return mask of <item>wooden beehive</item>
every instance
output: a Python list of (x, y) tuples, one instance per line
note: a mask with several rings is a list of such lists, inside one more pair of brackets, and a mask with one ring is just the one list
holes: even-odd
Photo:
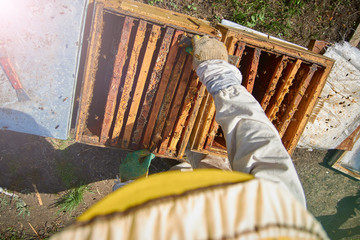
[[(243, 86), (258, 100), (266, 114), (278, 130), (285, 148), (291, 154), (295, 148), (317, 99), (324, 85), (328, 75), (333, 65), (333, 60), (287, 43), (269, 39), (258, 35), (218, 24), (217, 28), (222, 32), (222, 40), (225, 44), (230, 55), (235, 55), (240, 57), (240, 61), (236, 64), (243, 76)], [(215, 108), (212, 97), (206, 93), (203, 99), (197, 119), (190, 140), (191, 149), (198, 152), (214, 154), (226, 156), (226, 143), (221, 129), (215, 120)]]
[(101, 146), (111, 146), (126, 149), (135, 150), (145, 148), (155, 150), (155, 155), (176, 158), (182, 158), (205, 90), (192, 70), (192, 58), (183, 48), (179, 47), (179, 41), (184, 34), (190, 37), (194, 34), (217, 36), (220, 32), (211, 27), (205, 22), (177, 13), (130, 1), (96, 1), (94, 5), (84, 69), (78, 117), (75, 136), (78, 141)]

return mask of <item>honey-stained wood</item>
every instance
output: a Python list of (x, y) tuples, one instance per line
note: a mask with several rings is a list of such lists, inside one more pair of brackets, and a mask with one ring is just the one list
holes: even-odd
[(278, 130), (281, 137), (283, 136), (291, 121), (295, 113), (298, 109), (298, 106), (303, 97), (308, 86), (315, 72), (318, 68), (317, 64), (313, 64), (309, 69), (307, 73), (302, 78), (299, 84), (294, 88), (293, 93), (288, 93), (292, 95), (291, 96), (290, 102), (286, 109), (285, 113), (283, 115), (280, 123), (276, 126)]
[(166, 90), (174, 64), (176, 60), (176, 56), (178, 52), (180, 36), (185, 32), (177, 30), (174, 35), (166, 62), (164, 69), (154, 102), (153, 103), (152, 108), (143, 139), (143, 147), (149, 147), (151, 139), (155, 125), (159, 112)]
[(280, 77), (287, 62), (288, 57), (284, 55), (282, 55), (275, 67), (275, 71), (274, 71), (270, 80), (270, 82), (266, 90), (263, 98), (261, 102), (261, 107), (264, 109), (262, 110), (266, 110), (266, 109), (272, 96), (274, 95), (277, 84)]
[(199, 110), (201, 106), (201, 103), (205, 95), (205, 92), (206, 88), (203, 84), (199, 83), (198, 85), (198, 89), (196, 97), (190, 112), (189, 115), (190, 116), (186, 122), (185, 127), (181, 136), (181, 138), (179, 142), (180, 144), (178, 152), (178, 158), (182, 158), (192, 133), (193, 127), (197, 118), (198, 113), (200, 112)]
[(180, 114), (176, 120), (172, 137), (170, 143), (168, 147), (169, 150), (174, 151), (176, 150), (176, 147), (181, 136), (183, 130), (186, 124), (186, 121), (190, 113), (191, 108), (192, 108), (195, 101), (196, 95), (197, 97), (199, 79), (194, 71), (193, 70), (192, 74), (189, 87), (188, 88), (187, 93), (185, 97), (184, 102), (181, 109), (180, 110)]
[(228, 54), (233, 55), (234, 55), (235, 47), (235, 45), (238, 40), (234, 37), (229, 37), (226, 41), (225, 45), (227, 49), (228, 53)]
[(240, 64), (243, 53), (245, 49), (246, 44), (244, 42), (240, 42), (238, 41), (235, 47), (235, 51), (234, 55), (240, 58), (238, 59), (237, 63), (235, 65), (238, 69), (240, 66)]
[(289, 64), (290, 66), (288, 70), (283, 77), (281, 84), (272, 100), (270, 105), (266, 110), (266, 114), (271, 122), (272, 121), (273, 121), (277, 112), (278, 112), (280, 106), (286, 94), (287, 94), (295, 76), (302, 62), (301, 60), (297, 59), (294, 64)]
[(161, 32), (161, 27), (157, 25), (153, 25), (151, 31), (143, 59), (134, 94), (132, 98), (131, 106), (125, 127), (124, 135), (123, 136), (121, 146), (123, 148), (128, 148), (130, 140), (131, 135), (133, 130), (140, 102), (145, 85), (149, 70), (150, 64), (151, 63), (156, 46), (158, 40)]
[(140, 113), (135, 124), (135, 128), (133, 132), (132, 140), (132, 144), (137, 145), (139, 144), (143, 135), (144, 130), (147, 123), (151, 108), (155, 99), (156, 91), (160, 83), (161, 77), (165, 64), (175, 30), (171, 28), (166, 28), (166, 31), (161, 43), (159, 52), (157, 56), (155, 65), (153, 68), (152, 72), (145, 95), (143, 103), (141, 108)]
[(208, 150), (212, 148), (213, 142), (218, 130), (219, 126), (215, 119), (215, 117), (214, 115), (209, 131), (209, 133), (206, 140), (204, 148)]
[[(188, 56), (186, 60), (186, 62), (183, 67), (183, 71), (177, 87), (177, 91), (175, 95), (172, 97), (173, 101), (169, 110), (170, 112), (164, 126), (163, 135), (160, 147), (158, 153), (162, 155), (164, 155), (165, 154), (168, 147), (169, 141), (171, 137), (172, 131), (179, 113), (179, 109), (180, 109), (185, 91), (190, 78), (190, 76), (192, 69), (192, 57)], [(179, 62), (182, 61), (180, 56)], [(175, 72), (176, 70), (176, 66), (174, 70)], [(163, 109), (165, 109), (165, 106), (163, 106)], [(161, 120), (160, 117), (159, 120)]]
[(120, 99), (119, 103), (119, 107), (116, 115), (116, 119), (112, 136), (112, 140), (115, 141), (119, 140), (119, 137), (124, 124), (125, 113), (127, 109), (130, 96), (135, 78), (135, 76), (139, 59), (140, 52), (143, 45), (146, 29), (147, 22), (140, 20), (139, 23), (136, 34), (133, 47), (132, 49), (128, 67), (124, 83), (122, 86), (123, 88)]
[(290, 155), (293, 152), (307, 123), (311, 113), (326, 82), (326, 80), (332, 68), (333, 64), (331, 64), (324, 69), (320, 69), (316, 71), (310, 84), (305, 93), (300, 105), (299, 105), (298, 110), (294, 116), (294, 120), (290, 124), (282, 139), (283, 142)]
[(351, 135), (350, 135), (340, 144), (336, 147), (336, 149), (348, 151), (350, 151), (352, 150), (354, 145), (356, 142), (360, 137), (360, 124), (359, 127), (356, 128)]
[(112, 76), (108, 93), (103, 122), (101, 132), (100, 138), (100, 142), (104, 144), (109, 138), (109, 133), (114, 117), (115, 110), (120, 83), (123, 72), (123, 68), (125, 63), (128, 49), (129, 40), (134, 21), (134, 19), (130, 17), (125, 17), (123, 25), (119, 44), (117, 53), (115, 57), (114, 68), (113, 75)]
[(206, 91), (205, 91), (196, 119), (193, 129), (191, 133), (190, 140), (191, 146), (190, 146), (192, 150), (201, 150), (203, 146), (200, 146), (199, 143), (199, 138), (202, 136), (200, 135), (208, 134), (203, 131), (202, 132), (203, 126), (203, 122), (206, 117), (207, 114), (206, 111), (205, 111), (209, 102), (209, 98), (212, 96)]
[(249, 91), (248, 92), (252, 93), (253, 88), (255, 83), (255, 79), (257, 74), (258, 64), (259, 66), (259, 61), (261, 53), (261, 49), (257, 48), (255, 48), (252, 52), (251, 58), (251, 62), (249, 66), (246, 74), (245, 79), (243, 79), (245, 88)]
[(103, 4), (96, 4), (94, 17), (91, 26), (91, 31), (90, 42), (88, 46), (87, 58), (86, 59), (84, 74), (84, 83), (82, 87), (81, 93), (81, 97), (79, 107), (79, 113), (76, 130), (75, 138), (77, 141), (81, 141), (86, 124), (89, 113), (90, 103), (91, 105), (91, 99), (93, 95), (93, 91), (95, 80), (96, 73), (98, 64), (101, 45), (101, 35), (103, 31)]

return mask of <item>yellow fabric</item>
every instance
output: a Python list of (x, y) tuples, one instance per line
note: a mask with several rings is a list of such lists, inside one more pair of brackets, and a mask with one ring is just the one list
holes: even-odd
[(171, 171), (152, 175), (147, 178), (141, 178), (130, 184), (125, 186), (110, 194), (102, 200), (97, 203), (82, 215), (78, 217), (77, 221), (81, 222), (88, 221), (97, 216), (101, 215), (105, 215), (116, 212), (122, 212), (130, 208), (154, 199), (168, 196), (181, 194), (190, 190), (226, 183), (239, 182), (250, 180), (254, 178), (252, 175), (238, 172), (229, 172), (213, 169), (201, 169), (190, 172), (185, 172)]

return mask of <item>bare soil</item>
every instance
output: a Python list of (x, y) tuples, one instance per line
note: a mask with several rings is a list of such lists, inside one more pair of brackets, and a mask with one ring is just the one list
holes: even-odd
[[(75, 217), (80, 214), (96, 202), (111, 192), (112, 185), (118, 171), (119, 164), (127, 152), (117, 149), (103, 148), (80, 144), (72, 141), (63, 141), (7, 131), (0, 129), (0, 186), (17, 195), (28, 207), (30, 215), (21, 215), (16, 209), (16, 199), (0, 193), (0, 239), (39, 239), (30, 224), (41, 238), (46, 238), (74, 222)], [(267, 5), (259, 5), (266, 10), (263, 21), (259, 18), (253, 21), (251, 16), (260, 16), (255, 9), (258, 3), (263, 1), (200, 0), (196, 2), (188, 0), (159, 0), (149, 2), (160, 7), (183, 13), (207, 20), (214, 24), (223, 18), (231, 20), (240, 19), (240, 23), (254, 25), (254, 29), (306, 46), (311, 38), (333, 42), (349, 39), (360, 20), (360, 0), (351, 1), (345, 0), (301, 1), (292, 15), (284, 15), (286, 8), (277, 1), (266, 1)], [(296, 150), (293, 156), (294, 161), (307, 196), (309, 209), (323, 224), (329, 235), (334, 239), (360, 239), (360, 231), (359, 182), (350, 178), (327, 167), (324, 161), (327, 151), (314, 151)], [(84, 194), (84, 201), (73, 213), (59, 212), (59, 208), (51, 206), (55, 201), (69, 189), (80, 184), (88, 184), (92, 190)], [(175, 164), (174, 160), (154, 159), (150, 169), (150, 173), (165, 171)], [(34, 186), (38, 189), (43, 205), (40, 206)], [(277, 27), (269, 23), (275, 21), (282, 23)], [(245, 17), (238, 16), (240, 11), (246, 13)]]

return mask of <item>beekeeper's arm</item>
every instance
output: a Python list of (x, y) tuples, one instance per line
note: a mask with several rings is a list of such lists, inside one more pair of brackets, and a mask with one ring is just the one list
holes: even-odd
[(216, 109), (216, 120), (221, 126), (225, 136), (228, 155), (233, 170), (244, 172), (252, 174), (256, 177), (266, 179), (277, 183), (290, 192), (306, 207), (306, 202), (302, 187), (291, 159), (282, 143), (278, 132), (267, 117), (259, 104), (249, 92), (241, 85), (242, 77), (240, 72), (235, 66), (231, 65), (227, 62), (227, 52), (224, 45), (220, 41), (206, 37), (194, 39), (194, 59), (193, 64), (202, 83), (206, 85), (208, 91), (214, 98)]

